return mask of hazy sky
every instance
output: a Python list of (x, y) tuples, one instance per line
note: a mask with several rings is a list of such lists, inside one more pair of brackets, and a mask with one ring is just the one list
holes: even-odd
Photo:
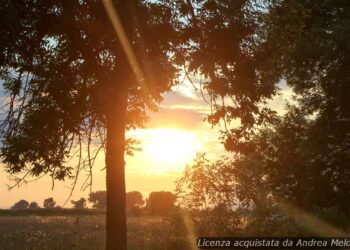
[[(152, 114), (146, 129), (140, 129), (128, 132), (127, 136), (140, 140), (142, 151), (135, 153), (134, 157), (126, 157), (126, 185), (127, 191), (140, 191), (145, 197), (152, 191), (168, 190), (166, 191), (174, 191), (174, 182), (181, 174), (186, 164), (191, 163), (197, 152), (206, 152), (209, 158), (214, 159), (224, 153), (224, 149), (218, 139), (219, 135), (218, 128), (212, 129), (210, 125), (202, 119), (210, 112), (210, 107), (187, 80), (182, 85), (175, 87), (171, 93), (164, 94), (164, 100), (161, 104), (160, 112)], [(9, 191), (7, 185), (12, 184), (1, 168), (0, 179), (0, 208), (8, 208), (21, 199), (38, 202), (42, 206), (43, 200), (48, 197), (54, 197), (58, 205), (62, 206), (69, 196), (71, 185), (71, 181), (61, 182), (55, 182), (55, 188), (51, 190), (52, 184), (50, 178), (45, 178), (25, 184)], [(97, 160), (94, 171), (92, 191), (105, 190), (104, 157), (101, 153)], [(283, 106), (293, 92), (281, 81), (281, 95), (277, 97), (269, 104), (279, 112), (283, 112)], [(70, 199), (87, 198), (89, 190), (81, 191), (82, 183), (88, 173), (81, 173), (79, 182), (75, 191)], [(65, 207), (72, 206), (69, 200)]]

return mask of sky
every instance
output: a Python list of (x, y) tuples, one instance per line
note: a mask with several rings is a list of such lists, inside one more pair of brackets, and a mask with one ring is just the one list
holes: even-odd
[[(160, 112), (150, 114), (150, 120), (144, 129), (138, 129), (127, 132), (127, 136), (139, 140), (142, 152), (135, 152), (134, 157), (126, 156), (126, 191), (140, 191), (145, 198), (153, 191), (174, 191), (176, 181), (181, 175), (187, 163), (191, 164), (197, 152), (206, 152), (208, 158), (214, 160), (226, 153), (219, 139), (220, 134), (218, 126), (213, 128), (203, 119), (210, 113), (210, 107), (203, 99), (201, 95), (187, 79), (181, 84), (174, 87), (171, 92), (163, 94), (164, 99), (160, 104)], [(41, 207), (43, 200), (52, 196), (58, 206), (71, 207), (71, 200), (76, 200), (88, 196), (91, 189), (81, 190), (82, 185), (88, 173), (82, 172), (73, 195), (69, 197), (72, 182), (68, 180), (64, 182), (56, 182), (53, 190), (51, 179), (47, 177), (42, 178), (34, 182), (29, 182), (8, 191), (8, 185), (14, 184), (0, 166), (0, 208), (8, 208), (21, 199), (38, 202)], [(97, 159), (94, 168), (92, 191), (105, 190), (104, 154), (100, 154)], [(291, 97), (293, 93), (283, 80), (279, 84), (282, 93), (269, 102), (269, 106), (283, 114), (285, 104)]]

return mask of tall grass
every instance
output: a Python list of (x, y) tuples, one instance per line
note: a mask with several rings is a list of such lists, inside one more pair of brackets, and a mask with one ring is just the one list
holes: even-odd
[[(0, 249), (19, 249), (23, 250), (28, 249), (51, 249), (105, 249), (105, 215), (90, 213), (92, 214), (64, 215), (54, 215), (52, 211), (51, 216), (40, 216), (36, 215), (18, 216), (9, 215), (5, 216), (0, 216)], [(159, 217), (153, 217), (144, 215), (139, 217), (134, 217), (128, 218), (128, 249), (187, 249), (187, 243), (183, 237), (175, 234), (171, 223), (166, 219)]]

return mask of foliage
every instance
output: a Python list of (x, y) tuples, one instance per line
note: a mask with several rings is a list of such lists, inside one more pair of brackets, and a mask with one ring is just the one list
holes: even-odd
[(25, 200), (21, 200), (17, 202), (11, 207), (11, 209), (16, 210), (18, 210), (27, 209), (29, 205), (29, 202)]
[(101, 209), (105, 209), (107, 206), (106, 191), (94, 191), (96, 192), (91, 192), (89, 195), (88, 201), (92, 203), (93, 203), (93, 208)]
[[(298, 147), (307, 145), (304, 141), (300, 142), (300, 138), (307, 140), (306, 136), (295, 137), (301, 133), (305, 133), (307, 121), (303, 119), (298, 119), (298, 123), (289, 123), (296, 118), (287, 113), (285, 118), (275, 130), (271, 131), (266, 130), (255, 138), (256, 151), (252, 154), (217, 161), (212, 163), (207, 160), (204, 155), (199, 154), (193, 165), (187, 166), (183, 175), (177, 183), (177, 195), (179, 204), (184, 208), (188, 208), (193, 221), (199, 234), (204, 235), (281, 236), (316, 236), (321, 233), (324, 235), (339, 234), (340, 230), (346, 230), (349, 224), (349, 214), (343, 205), (348, 203), (342, 200), (337, 200), (337, 191), (332, 186), (331, 182), (319, 175), (307, 172), (311, 161), (308, 150), (302, 150)], [(303, 127), (301, 120), (305, 122)]]
[(157, 192), (151, 192), (147, 201), (147, 205), (146, 205), (152, 215), (169, 215), (175, 207), (175, 203), (176, 199), (175, 195), (170, 192), (164, 191), (159, 191)]
[(254, 139), (255, 151), (249, 155), (239, 157), (232, 163), (238, 176), (240, 185), (242, 185), (242, 189), (249, 188), (249, 186), (256, 187), (255, 195), (258, 196), (262, 195), (271, 198), (276, 202), (283, 200), (292, 204), (306, 211), (313, 211), (315, 207), (324, 208), (336, 205), (344, 212), (348, 213), (350, 204), (347, 199), (348, 193), (348, 185), (343, 179), (349, 172), (343, 163), (338, 160), (348, 159), (350, 152), (346, 149), (339, 146), (337, 152), (332, 153), (332, 146), (325, 142), (321, 143), (319, 140), (324, 134), (319, 134), (320, 130), (315, 131), (315, 126), (317, 126), (317, 120), (308, 118), (299, 108), (292, 107), (282, 119), (274, 127), (264, 130)]
[(56, 203), (52, 197), (45, 199), (43, 203), (43, 207), (46, 208), (54, 208), (56, 204)]
[(84, 198), (80, 198), (80, 199), (75, 201), (73, 200), (70, 202), (73, 204), (73, 208), (78, 209), (82, 209), (86, 208), (86, 199)]
[[(350, 64), (349, 29), (350, 16), (349, 5), (343, 1), (325, 1), (266, 1), (264, 6), (255, 5), (250, 1), (240, 1), (235, 4), (211, 3), (196, 1), (184, 11), (184, 15), (191, 20), (188, 28), (194, 30), (198, 38), (193, 43), (189, 55), (189, 69), (204, 75), (208, 80), (203, 84), (210, 96), (214, 112), (208, 117), (209, 123), (224, 125), (223, 136), (226, 149), (233, 151), (232, 158), (227, 165), (221, 160), (211, 164), (199, 161), (186, 170), (182, 182), (185, 201), (195, 206), (208, 200), (214, 208), (218, 205), (215, 200), (219, 196), (224, 204), (228, 202), (222, 198), (226, 194), (245, 208), (252, 208), (262, 211), (266, 208), (287, 202), (306, 212), (313, 213), (318, 210), (335, 206), (343, 213), (348, 214), (350, 206), (349, 177), (350, 107), (349, 76), (347, 72)], [(267, 108), (266, 101), (279, 93), (277, 84), (280, 79), (285, 80), (295, 93), (293, 104), (287, 105), (285, 114), (277, 114)], [(220, 172), (230, 172), (232, 183), (229, 190), (225, 190), (222, 185), (227, 179)]]
[[(128, 23), (124, 23), (128, 38), (142, 74), (142, 78), (136, 78), (131, 69), (125, 70), (129, 65), (101, 1), (77, 1), (3, 1), (1, 8), (1, 19), (6, 22), (1, 31), (4, 36), (0, 49), (0, 75), (9, 101), (6, 106), (7, 116), (1, 127), (2, 144), (1, 153), (6, 171), (11, 174), (22, 174), (26, 177), (48, 174), (55, 180), (62, 180), (66, 177), (75, 177), (81, 169), (91, 170), (95, 157), (105, 146), (106, 135), (107, 97), (116, 94), (116, 89), (126, 88), (128, 102), (126, 123), (127, 128), (142, 126), (146, 120), (146, 110), (156, 110), (156, 103), (161, 100), (161, 93), (171, 88), (176, 69), (169, 54), (176, 46), (177, 40), (175, 29), (176, 21), (172, 19), (171, 9), (164, 2), (134, 1), (130, 7), (134, 12)], [(70, 166), (66, 160), (76, 153), (81, 158), (79, 166)], [(132, 154), (134, 140), (130, 139), (127, 143), (126, 151)], [(113, 1), (116, 7), (125, 8), (123, 1)], [(90, 152), (87, 156), (82, 150), (83, 145)], [(23, 176), (17, 180), (20, 184), (25, 178)], [(7, 20), (6, 15), (10, 15), (11, 19)], [(156, 38), (149, 34), (158, 34)], [(121, 92), (116, 96), (110, 97), (116, 99)]]
[[(305, 114), (317, 113), (319, 125), (323, 128), (327, 128), (326, 120), (336, 126), (343, 119), (349, 116), (348, 88), (349, 76), (345, 73), (349, 62), (348, 55), (350, 48), (347, 41), (349, 37), (349, 5), (343, 1), (330, 1), (325, 0), (317, 2), (305, 1), (287, 1), (275, 2), (270, 8), (270, 12), (266, 20), (266, 41), (262, 48), (269, 56), (266, 62), (269, 66), (273, 73), (283, 75), (289, 85), (293, 87), (298, 95), (298, 99)], [(327, 120), (333, 117), (333, 121)]]
[(345, 213), (338, 208), (340, 207), (334, 206), (330, 206), (332, 207), (327, 207), (320, 209), (318, 209), (315, 213), (317, 217), (326, 222), (332, 225), (345, 231), (350, 229), (349, 226), (349, 216)]
[(186, 166), (183, 176), (177, 181), (176, 190), (177, 201), (183, 206), (190, 209), (196, 208), (203, 209), (218, 207), (222, 205), (228, 208), (230, 208), (236, 205), (235, 197), (237, 196), (236, 191), (237, 181), (233, 173), (231, 166), (224, 159), (216, 162), (213, 164), (206, 159), (205, 154), (198, 154), (192, 166)]
[[(223, 158), (212, 163), (206, 158), (205, 154), (198, 154), (192, 165), (187, 165), (181, 178), (177, 180), (176, 191), (177, 201), (182, 209), (188, 209), (187, 216), (193, 221), (198, 235), (224, 236), (231, 235), (242, 235), (243, 231), (254, 221), (259, 218), (264, 218), (263, 212), (256, 216), (252, 216), (253, 211), (262, 211), (263, 201), (266, 206), (265, 197), (258, 196), (253, 182), (248, 177), (243, 178), (239, 173), (233, 164), (233, 159)], [(265, 218), (268, 217), (265, 213)]]
[(181, 15), (187, 22), (185, 36), (190, 37), (186, 58), (188, 72), (201, 75), (206, 79), (200, 83), (209, 95), (212, 113), (207, 119), (212, 125), (223, 125), (222, 136), (226, 150), (247, 154), (254, 150), (254, 143), (250, 143), (260, 128), (275, 122), (275, 114), (265, 103), (279, 93), (278, 83), (282, 78), (298, 93), (297, 100), (306, 115), (316, 115), (318, 133), (331, 134), (330, 138), (322, 138), (322, 145), (339, 146), (345, 148), (348, 143), (349, 113), (349, 77), (346, 73), (349, 65), (349, 11), (349, 6), (346, 1), (247, 1), (231, 2), (201, 1), (179, 1)]
[[(7, 18), (0, 30), (4, 35), (0, 45), (0, 74), (9, 97), (8, 113), (1, 130), (3, 140), (1, 153), (7, 172), (11, 174), (24, 174), (19, 183), (28, 175), (35, 176), (49, 174), (54, 179), (77, 176), (82, 167), (91, 170), (96, 154), (104, 147), (106, 121), (122, 121), (127, 117), (125, 124), (120, 123), (121, 131), (144, 124), (146, 109), (155, 109), (155, 104), (161, 100), (161, 93), (171, 88), (176, 70), (175, 63), (184, 62), (185, 75), (191, 80), (190, 72), (204, 78), (199, 84), (206, 92), (212, 111), (207, 120), (213, 125), (222, 125), (222, 139), (227, 150), (234, 152), (232, 159), (219, 160), (213, 164), (206, 161), (204, 156), (199, 156), (194, 165), (187, 168), (184, 177), (179, 180), (178, 194), (181, 202), (199, 216), (207, 229), (217, 230), (219, 225), (212, 225), (208, 219), (212, 216), (221, 224), (227, 217), (230, 222), (237, 217), (238, 208), (249, 215), (252, 232), (261, 234), (282, 222), (293, 225), (288, 218), (276, 219), (275, 209), (286, 201), (306, 213), (314, 214), (336, 205), (335, 211), (325, 211), (336, 224), (350, 212), (349, 192), (350, 120), (349, 57), (350, 5), (345, 1), (248, 1), (194, 1), (175, 1), (169, 5), (164, 1), (136, 1), (134, 10), (139, 14), (128, 16), (129, 12), (122, 13), (124, 17), (138, 17), (127, 23), (127, 34), (144, 75), (141, 79), (134, 76), (118, 41), (102, 7), (95, 1), (48, 1), (20, 2), (6, 1), (0, 11)], [(267, 101), (279, 94), (278, 83), (283, 78), (296, 94), (293, 105), (289, 105), (284, 115), (277, 114), (266, 106)], [(174, 207), (174, 196), (151, 192), (147, 205), (154, 214), (164, 214)], [(82, 162), (74, 170), (65, 160), (72, 155), (72, 150), (76, 148)], [(106, 102), (126, 94), (128, 105), (125, 112), (115, 112), (122, 102)], [(81, 152), (82, 145), (88, 145), (89, 153), (92, 144), (99, 145), (95, 153), (84, 158)], [(233, 228), (224, 228), (225, 232), (241, 231), (236, 221)], [(123, 164), (124, 147), (119, 161)], [(184, 28), (179, 36), (179, 28)], [(156, 40), (152, 34), (158, 34)]]
[(142, 207), (144, 205), (144, 201), (141, 193), (137, 191), (126, 192), (126, 207), (127, 211), (133, 209)]
[[(349, 210), (349, 183), (346, 179), (350, 174), (347, 162), (349, 161), (350, 124), (349, 101), (350, 93), (348, 87), (350, 80), (347, 70), (350, 64), (349, 57), (349, 5), (343, 1), (328, 1), (289, 1), (275, 2), (271, 7), (270, 13), (266, 22), (266, 41), (262, 47), (268, 58), (266, 62), (272, 73), (281, 75), (293, 89), (296, 94), (295, 99), (297, 107), (290, 108), (280, 124), (276, 124), (278, 136), (272, 136), (268, 142), (273, 145), (262, 156), (267, 164), (266, 174), (270, 177), (269, 181), (272, 185), (271, 189), (278, 190), (279, 196), (284, 197), (303, 209), (312, 210), (312, 206), (317, 206), (323, 208), (330, 207), (335, 204), (346, 214)], [(270, 134), (275, 133), (271, 129)]]
[(37, 202), (32, 202), (30, 203), (28, 208), (31, 209), (39, 209), (40, 207)]
[[(11, 20), (17, 20), (14, 24), (6, 20), (0, 31), (5, 34), (0, 49), (0, 76), (8, 98), (4, 108), (6, 115), (0, 127), (1, 147), (0, 155), (6, 172), (16, 177), (15, 187), (31, 177), (37, 178), (48, 174), (52, 179), (53, 187), (56, 180), (74, 179), (72, 186), (73, 191), (81, 171), (85, 170), (89, 172), (83, 185), (83, 189), (93, 186), (93, 167), (98, 154), (105, 150), (108, 199), (107, 222), (107, 249), (113, 248), (116, 243), (120, 249), (126, 249), (126, 234), (124, 156), (126, 152), (131, 154), (136, 145), (129, 145), (134, 141), (125, 139), (125, 130), (143, 126), (147, 118), (147, 112), (156, 110), (162, 93), (168, 91), (176, 82), (177, 71), (174, 53), (179, 44), (178, 33), (178, 22), (173, 17), (171, 6), (168, 2), (139, 0), (135, 1), (122, 0), (102, 1), (98, 0), (86, 1), (77, 0), (51, 1), (15, 1), (7, 0), (2, 1), (0, 13), (9, 12), (16, 8)], [(78, 164), (68, 160), (74, 156), (78, 156)]]
[(270, 122), (273, 117), (274, 112), (262, 105), (277, 93), (276, 85), (281, 75), (271, 74), (265, 70), (265, 58), (258, 55), (260, 46), (263, 41), (258, 33), (262, 29), (264, 16), (268, 16), (269, 1), (247, 1), (179, 1), (181, 17), (186, 20), (184, 35), (189, 41), (185, 55), (187, 76), (191, 78), (190, 73), (202, 76), (199, 86), (204, 92), (203, 96), (207, 98), (211, 108), (211, 113), (207, 118), (212, 125), (222, 125), (222, 139), (227, 150), (247, 153), (252, 150), (250, 142), (252, 135), (261, 124)]
[[(141, 193), (137, 191), (133, 191), (131, 192), (127, 192), (126, 195), (126, 210), (130, 210), (136, 207), (140, 207), (144, 205), (144, 201)], [(105, 209), (107, 207), (106, 200), (106, 191), (96, 191), (89, 194), (89, 196), (88, 201), (92, 203), (93, 204), (93, 208), (101, 209)]]

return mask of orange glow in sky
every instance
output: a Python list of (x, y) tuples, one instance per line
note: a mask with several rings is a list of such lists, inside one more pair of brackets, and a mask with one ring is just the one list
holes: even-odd
[(146, 150), (150, 157), (157, 161), (162, 162), (176, 162), (180, 164), (183, 164), (191, 160), (195, 153), (195, 150), (198, 146), (199, 142), (196, 142), (196, 135), (192, 133), (186, 132), (179, 130), (159, 129), (154, 131), (154, 135), (153, 137), (147, 146)]
[(145, 137), (141, 145), (143, 149), (139, 156), (139, 157), (144, 159), (144, 167), (140, 170), (149, 174), (159, 174), (169, 172), (180, 172), (186, 164), (190, 162), (195, 156), (197, 151), (202, 149), (201, 143), (196, 133), (180, 129), (159, 128), (157, 129), (140, 130), (135, 132), (140, 136)]
[[(210, 112), (210, 106), (204, 102), (200, 94), (195, 92), (191, 84), (185, 81), (182, 85), (175, 87), (173, 92), (164, 94), (164, 100), (161, 104), (160, 112), (151, 114), (150, 121), (145, 128), (128, 131), (126, 136), (140, 141), (141, 152), (135, 152), (134, 157), (126, 156), (126, 191), (139, 191), (146, 197), (151, 191), (174, 191), (176, 180), (181, 176), (186, 165), (192, 164), (197, 152), (205, 152), (210, 160), (221, 156), (225, 151), (222, 145), (218, 139), (220, 135), (217, 128), (212, 129), (208, 122), (203, 122), (203, 118)], [(51, 178), (45, 177), (35, 182), (31, 182), (8, 192), (7, 186), (10, 182), (6, 173), (0, 167), (0, 198), (0, 208), (8, 208), (21, 199), (38, 202), (40, 206), (46, 197), (54, 197), (58, 205), (63, 206), (70, 192), (71, 184), (70, 179), (65, 182), (56, 182), (54, 190), (51, 190)], [(105, 169), (104, 154), (102, 153), (97, 158), (94, 168), (93, 183), (92, 191), (105, 190)], [(88, 198), (89, 189), (82, 191), (81, 186), (88, 173), (82, 171), (76, 190), (71, 198), (75, 200), (83, 197)], [(282, 95), (271, 103), (279, 112), (289, 94), (289, 89), (282, 86)], [(72, 159), (73, 166), (78, 159)], [(68, 202), (67, 207), (72, 205)]]

